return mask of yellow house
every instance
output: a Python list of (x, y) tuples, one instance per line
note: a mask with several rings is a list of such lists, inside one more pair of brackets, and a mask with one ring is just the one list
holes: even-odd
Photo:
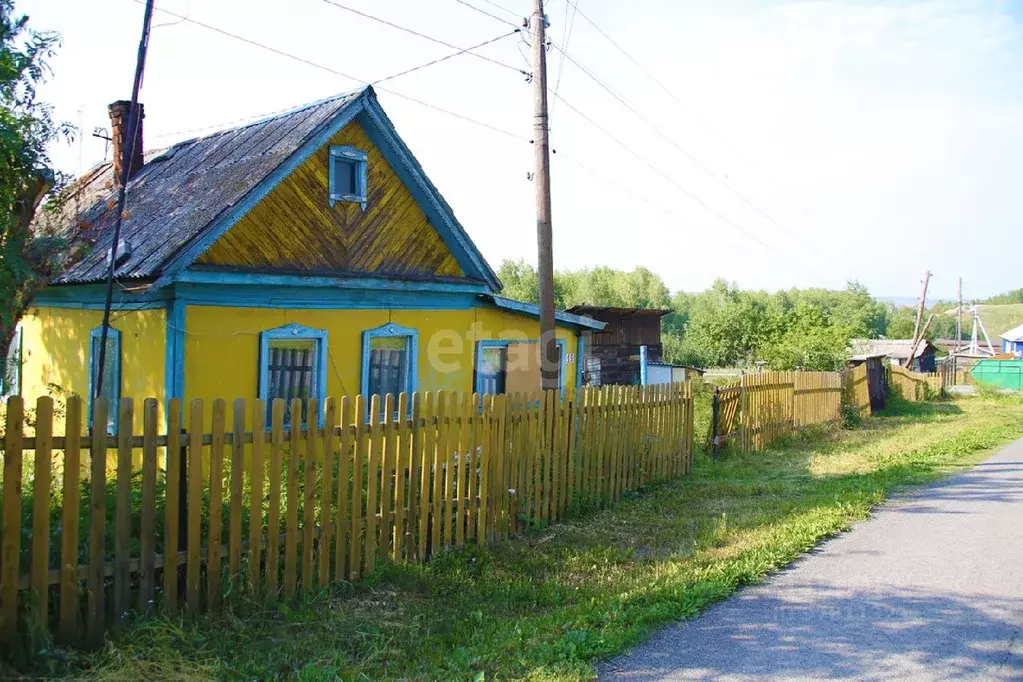
[[(157, 153), (138, 154), (129, 178), (127, 207), (116, 257), (115, 290), (102, 393), (114, 402), (123, 397), (171, 399), (299, 398), (446, 390), (487, 393), (536, 389), (539, 385), (538, 307), (501, 298), (501, 283), (387, 118), (370, 86), (251, 124), (180, 143)], [(79, 179), (58, 226), (90, 244), (87, 254), (38, 296), (21, 324), (21, 392), (29, 401), (48, 393), (91, 395), (96, 384), (105, 283), (111, 253), (116, 173), (106, 162)], [(605, 325), (583, 316), (557, 313), (561, 386), (571, 396), (578, 386), (585, 333)], [(111, 105), (115, 160), (124, 141), (125, 102)]]

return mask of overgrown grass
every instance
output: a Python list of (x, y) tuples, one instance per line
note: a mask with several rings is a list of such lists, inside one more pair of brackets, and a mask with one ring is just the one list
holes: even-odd
[(272, 609), (236, 603), (228, 613), (191, 620), (155, 620), (138, 624), (94, 655), (54, 651), (39, 662), (41, 673), (126, 679), (279, 678), (304, 679), (585, 679), (594, 676), (594, 663), (622, 652), (668, 621), (693, 617), (708, 605), (789, 562), (821, 541), (863, 518), (888, 495), (907, 486), (929, 482), (983, 457), (990, 449), (1023, 435), (1023, 399), (986, 397), (934, 404), (894, 403), (885, 415), (868, 419), (855, 429), (814, 429), (762, 453), (744, 456), (729, 451), (716, 465), (701, 455), (693, 476), (631, 495), (617, 507), (530, 534), (489, 551), (467, 550), (442, 554), (426, 567), (383, 566), (360, 587), (344, 586), (305, 596), (303, 602)]

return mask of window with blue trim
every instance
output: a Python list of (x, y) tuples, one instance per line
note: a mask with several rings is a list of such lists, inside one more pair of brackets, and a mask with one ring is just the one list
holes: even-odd
[(400, 393), (412, 393), (417, 389), (418, 375), (418, 334), (417, 330), (393, 323), (389, 323), (363, 332), (363, 348), (361, 372), (361, 393), (366, 396), (379, 395), (383, 397), (389, 394), (394, 395), (396, 400)]
[(367, 153), (350, 146), (331, 146), (329, 152), (329, 202), (331, 207), (340, 202), (359, 203), (365, 210), (367, 199)]
[(266, 405), (266, 425), (271, 427), (272, 401), (279, 398), (285, 401), (285, 426), (291, 423), (291, 401), (296, 398), (302, 400), (301, 424), (308, 424), (308, 399), (315, 398), (322, 402), (326, 392), (327, 336), (326, 330), (314, 329), (296, 323), (261, 332), (260, 339), (259, 395)]
[[(121, 384), (121, 336), (119, 330), (108, 328), (100, 394), (107, 399), (108, 411), (106, 430), (110, 435), (117, 432)], [(97, 327), (90, 332), (90, 345), (88, 406), (89, 422), (93, 424), (92, 411), (93, 399), (96, 394), (96, 388), (99, 381), (99, 359), (102, 346), (102, 327)]]
[(0, 397), (7, 397), (21, 394), (22, 331), (19, 325), (15, 330), (15, 334), (7, 351), (4, 374), (0, 378)]
[[(485, 340), (477, 342), (474, 387), (474, 391), (482, 395), (522, 392), (529, 393), (540, 390), (540, 346), (536, 340), (517, 341), (509, 340)], [(559, 386), (563, 393), (565, 386), (566, 342), (559, 338), (557, 342), (559, 371)]]

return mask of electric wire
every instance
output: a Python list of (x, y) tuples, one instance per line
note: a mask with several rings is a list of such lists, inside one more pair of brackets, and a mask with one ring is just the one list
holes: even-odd
[[(520, 25), (515, 23), (514, 23), (476, 6), (464, 0), (455, 0), (460, 4), (477, 12), (501, 22), (516, 27)], [(501, 7), (506, 11), (513, 14), (511, 11)]]
[[(801, 243), (805, 243), (805, 238), (796, 234), (777, 221), (728, 183), (721, 178), (701, 161), (658, 127), (635, 108), (617, 91), (582, 64), (562, 47), (555, 44), (554, 48), (565, 58), (603, 89), (654, 132), (692, 162), (695, 166), (734, 196), (741, 200), (744, 204), (785, 234)], [(825, 255), (818, 252), (821, 257)]]
[[(705, 209), (742, 234), (756, 242), (768, 250), (780, 256), (787, 258), (800, 265), (807, 266), (804, 262), (800, 261), (789, 254), (777, 249), (723, 214), (718, 211), (687, 189), (680, 183), (640, 154), (581, 110), (570, 103), (563, 96), (557, 95), (564, 105), (581, 117), (652, 171), (674, 186), (687, 196)], [(810, 268), (821, 274), (815, 268)]]
[[(564, 49), (559, 49), (561, 55), (559, 62), (558, 71), (554, 91), (554, 99), (551, 103), (551, 110), (548, 116), (548, 126), (553, 114), (557, 101), (557, 96), (560, 89), (560, 85), (564, 71), (565, 59), (567, 54), (566, 50), (570, 42), (576, 14), (578, 14), (577, 5), (572, 5), (566, 4), (565, 19), (565, 26), (563, 30), (563, 39)], [(570, 18), (569, 16), (570, 10), (572, 13)]]
[[(739, 158), (756, 167), (749, 159), (739, 152), (731, 142), (721, 133), (700, 117), (659, 79), (652, 72), (646, 68), (617, 42), (592, 19), (578, 8), (578, 0), (566, 0), (567, 3), (574, 6), (578, 14), (594, 29), (652, 82), (681, 108), (686, 111), (703, 127), (711, 133)], [(790, 234), (788, 230), (769, 216), (750, 204), (762, 216), (777, 227)], [(807, 239), (802, 236), (797, 236), (796, 239)], [(762, 170), (765, 175), (770, 175)]]
[[(297, 55), (226, 30), (162, 8), (156, 8), (157, 11), (218, 34), (310, 67), (366, 85), (370, 85), (397, 77), (391, 76), (373, 81), (363, 79)], [(519, 141), (530, 142), (528, 138), (491, 124), (385, 87), (377, 87), (378, 90), (402, 99), (484, 128)], [(242, 118), (218, 124), (168, 133), (154, 135), (154, 137), (169, 137), (207, 131), (247, 121), (254, 121), (290, 111), (295, 107), (289, 107), (275, 111)], [(448, 58), (476, 49), (471, 47), (462, 49), (446, 58)], [(511, 36), (515, 32), (510, 32), (495, 39)], [(432, 64), (444, 60), (433, 60)], [(409, 69), (407, 73), (419, 69)]]
[[(382, 24), (440, 45), (455, 49), (461, 49), (456, 45), (395, 23), (350, 7), (334, 0), (323, 0), (323, 2), (334, 7)], [(474, 53), (468, 53), (473, 56), (496, 65), (515, 71), (525, 76), (529, 76), (528, 72), (506, 63), (486, 56)]]
[[(743, 228), (704, 202), (668, 175), (641, 156), (559, 94), (555, 98), (562, 101), (568, 107), (651, 169), (707, 210), (739, 232), (769, 250), (783, 256), (787, 256)], [(320, 70), (368, 85), (373, 82), (352, 76), (332, 68), (231, 32), (167, 10), (155, 8), (159, 11), (219, 34)], [(507, 137), (532, 144), (533, 140), (491, 124), (381, 86), (379, 90), (436, 111), (490, 130)], [(458, 48), (461, 53), (473, 48)]]

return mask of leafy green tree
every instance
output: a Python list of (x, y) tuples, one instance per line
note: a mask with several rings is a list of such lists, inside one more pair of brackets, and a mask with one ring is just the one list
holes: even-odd
[(1016, 289), (1005, 293), (990, 297), (979, 302), (983, 304), (997, 305), (1016, 304), (1023, 303), (1023, 289)]
[(505, 259), (498, 270), (497, 274), (503, 285), (502, 295), (512, 299), (535, 304), (539, 302), (539, 292), (538, 275), (535, 268), (523, 260), (513, 260)]
[(46, 150), (50, 143), (60, 138), (70, 139), (73, 132), (71, 126), (53, 121), (52, 107), (37, 100), (36, 89), (50, 74), (48, 63), (59, 43), (59, 36), (52, 32), (38, 32), (27, 28), (28, 17), (15, 17), (12, 0), (0, 0), (0, 351), (0, 376), (8, 376), (6, 364), (7, 351), (15, 334), (17, 324), (35, 297), (62, 268), (68, 255), (68, 243), (64, 238), (45, 229), (34, 226), (35, 215), (45, 197), (68, 179), (53, 170)]

